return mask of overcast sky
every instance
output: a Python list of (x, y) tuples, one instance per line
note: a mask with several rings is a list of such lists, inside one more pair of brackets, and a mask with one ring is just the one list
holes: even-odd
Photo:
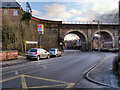
[[(21, 7), (25, 10), (26, 7), (25, 6), (26, 3), (24, 2), (28, 1), (31, 7), (33, 12), (32, 15), (42, 19), (56, 20), (69, 21), (91, 21), (97, 18), (95, 17), (109, 12), (111, 12), (116, 9), (117, 11), (118, 7), (118, 1), (120, 0), (74, 0), (74, 3), (73, 0), (57, 0), (57, 2), (54, 0), (16, 0), (23, 6)], [(67, 2), (64, 2), (65, 1)]]

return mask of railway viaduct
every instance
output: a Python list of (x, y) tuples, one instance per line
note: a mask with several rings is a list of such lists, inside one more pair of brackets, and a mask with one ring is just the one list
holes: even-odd
[(81, 41), (81, 46), (84, 48), (86, 48), (86, 50), (91, 50), (95, 47), (94, 43), (95, 43), (94, 41), (99, 39), (96, 39), (95, 34), (100, 34), (100, 47), (103, 48), (101, 47), (108, 48), (118, 48), (119, 44), (118, 42), (119, 40), (119, 25), (114, 23), (115, 24), (99, 24), (99, 30), (98, 28), (98, 24), (72, 24), (68, 23), (70, 24), (62, 24), (59, 30), (59, 34), (60, 42), (63, 43), (64, 43), (64, 37), (68, 34), (73, 33), (79, 36), (79, 37)]

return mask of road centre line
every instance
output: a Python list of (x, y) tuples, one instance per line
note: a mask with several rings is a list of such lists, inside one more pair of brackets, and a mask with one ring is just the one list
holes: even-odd
[(1, 75), (3, 75), (16, 72), (16, 71), (20, 72), (19, 71), (27, 69), (32, 67), (36, 67), (34, 66), (30, 66), (28, 67), (27, 67), (20, 69), (8, 72), (0, 74)]
[[(36, 65), (29, 66), (25, 66), (24, 64), (25, 68), (22, 68), (22, 65), (21, 68), (23, 69), (18, 69), (17, 71), (19, 72), (19, 71), (33, 67), (36, 67)], [(6, 74), (13, 73), (17, 70), (13, 70), (15, 71), (12, 71), (4, 73), (0, 73), (0, 75), (5, 75)], [(43, 63), (37, 63), (37, 65), (41, 65), (41, 66), (45, 64)], [(50, 65), (48, 62), (47, 65)]]
[(19, 74), (18, 71), (15, 71), (15, 74), (18, 75)]
[[(16, 71), (20, 72), (19, 71), (31, 68), (32, 67), (36, 67), (36, 65), (31, 66), (20, 69), (16, 70), (4, 73), (1, 73), (0, 75), (3, 75), (16, 72)], [(43, 67), (42, 63), (41, 66), (46, 69), (48, 67), (45, 68), (45, 66)], [(39, 67), (38, 65), (37, 67)], [(40, 64), (39, 63), (39, 65), (40, 65)]]
[[(21, 75), (25, 74), (29, 74), (35, 72), (44, 70), (46, 69), (42, 69), (40, 70), (36, 70), (25, 73), (22, 73)], [(20, 75), (21, 74), (19, 74), (19, 75)]]
[[(26, 74), (29, 74), (35, 72), (45, 70), (43, 69), (39, 70), (36, 70), (25, 73), (19, 74), (18, 76)], [(10, 76), (10, 78), (11, 78), (11, 77)]]
[[(27, 68), (27, 66), (24, 68), (12, 71), (4, 73), (1, 73), (0, 75), (6, 75), (4, 74), (15, 73), (16, 71), (20, 72), (19, 71), (31, 68), (32, 67), (36, 67), (36, 65), (31, 65), (33, 66), (28, 66)], [(39, 63), (38, 63), (36, 64), (41, 65), (44, 69), (48, 68), (42, 63), (43, 64)], [(47, 63), (47, 65), (52, 65), (48, 63)], [(23, 73), (26, 74), (27, 74), (27, 73)], [(39, 67), (38, 65), (37, 67)], [(32, 72), (34, 72), (33, 70)], [(27, 72), (29, 73), (31, 72)], [(35, 69), (35, 71), (36, 71), (36, 70)], [(38, 71), (39, 71), (39, 70), (38, 69)]]

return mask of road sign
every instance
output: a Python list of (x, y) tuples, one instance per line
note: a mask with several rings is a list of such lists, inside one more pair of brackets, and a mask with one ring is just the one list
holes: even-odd
[(35, 41), (25, 41), (25, 44), (37, 44), (39, 42)]
[(25, 41), (25, 54), (26, 52), (26, 45), (29, 44), (36, 44), (37, 47), (38, 42), (36, 41)]
[(44, 34), (44, 25), (43, 24), (39, 24), (37, 25), (38, 31), (39, 34)]

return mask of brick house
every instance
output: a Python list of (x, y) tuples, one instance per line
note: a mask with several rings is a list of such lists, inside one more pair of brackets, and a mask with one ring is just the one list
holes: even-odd
[(21, 10), (22, 12), (23, 10), (21, 6), (18, 2), (2, 2), (2, 14), (3, 14), (11, 16), (19, 16)]

